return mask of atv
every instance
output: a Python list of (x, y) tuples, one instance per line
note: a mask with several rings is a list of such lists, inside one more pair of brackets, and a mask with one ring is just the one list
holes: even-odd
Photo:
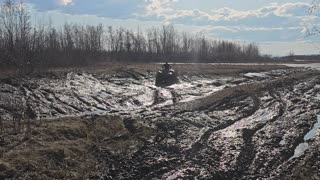
[(156, 80), (155, 85), (159, 87), (163, 87), (172, 85), (178, 83), (178, 77), (176, 72), (172, 69), (163, 69), (159, 71), (156, 75)]

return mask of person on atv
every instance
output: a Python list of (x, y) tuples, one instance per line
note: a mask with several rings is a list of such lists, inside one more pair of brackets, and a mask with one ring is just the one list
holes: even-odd
[(163, 66), (162, 66), (165, 71), (169, 71), (171, 67), (168, 63), (167, 61)]

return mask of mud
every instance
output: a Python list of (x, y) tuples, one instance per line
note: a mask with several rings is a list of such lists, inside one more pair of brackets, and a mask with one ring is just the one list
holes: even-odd
[[(116, 74), (83, 72), (77, 73), (50, 74), (33, 77), (3, 79), (0, 84), (0, 110), (2, 119), (9, 122), (17, 113), (19, 109), (30, 107), (38, 120), (51, 120), (71, 116), (84, 116), (89, 119), (104, 115), (119, 116), (130, 133), (140, 135), (144, 128), (152, 129), (153, 133), (139, 139), (139, 146), (135, 146), (133, 139), (131, 149), (114, 151), (108, 148), (112, 142), (122, 141), (131, 137), (114, 138), (106, 140), (107, 146), (104, 151), (96, 154), (101, 169), (100, 178), (111, 179), (191, 179), (195, 177), (199, 179), (302, 179), (315, 177), (320, 178), (318, 169), (320, 160), (319, 151), (320, 145), (317, 119), (320, 109), (320, 75), (319, 71), (301, 68), (271, 70), (259, 72), (244, 72), (234, 75), (193, 74), (181, 73), (179, 84), (162, 88), (154, 86), (154, 73), (142, 73), (133, 69), (119, 70)], [(307, 143), (308, 147), (297, 156), (295, 152), (300, 143)], [(303, 169), (309, 173), (303, 174), (296, 174)], [(311, 130), (313, 135), (309, 136)]]

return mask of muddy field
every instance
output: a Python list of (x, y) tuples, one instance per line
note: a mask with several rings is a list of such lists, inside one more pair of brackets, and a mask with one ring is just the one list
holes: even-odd
[[(1, 142), (0, 178), (58, 178), (77, 179), (84, 177), (94, 179), (191, 179), (195, 178), (200, 179), (320, 179), (320, 151), (320, 120), (317, 116), (320, 112), (320, 74), (317, 70), (270, 65), (177, 65), (173, 67), (178, 71), (180, 83), (164, 88), (154, 86), (155, 72), (161, 65), (129, 65), (125, 67), (102, 68), (72, 71), (65, 70), (23, 77), (3, 78), (0, 83)], [(24, 117), (24, 122), (30, 122), (31, 129), (27, 136), (16, 131), (21, 125), (13, 120)], [(84, 169), (90, 169), (90, 173), (84, 173)]]

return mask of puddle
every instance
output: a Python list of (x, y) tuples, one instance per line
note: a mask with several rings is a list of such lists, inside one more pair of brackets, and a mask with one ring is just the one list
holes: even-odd
[(282, 64), (290, 67), (297, 67), (306, 68), (310, 68), (320, 70), (320, 63), (308, 63), (304, 64)]
[(246, 77), (253, 78), (255, 77), (262, 78), (268, 78), (268, 76), (264, 73), (247, 73), (243, 75)]
[(309, 140), (315, 137), (317, 131), (320, 127), (320, 115), (318, 115), (317, 118), (318, 121), (317, 122), (314, 126), (304, 137), (304, 142), (299, 144), (296, 148), (294, 154), (289, 160), (291, 160), (295, 158), (297, 158), (304, 154), (304, 152), (308, 149), (309, 145), (307, 142)]
[(314, 125), (313, 129), (311, 130), (305, 135), (304, 140), (307, 141), (313, 138), (314, 137), (315, 137), (317, 131), (320, 127), (320, 115), (318, 115), (317, 118), (318, 122)]
[(294, 154), (289, 160), (293, 160), (291, 159), (297, 158), (303, 155), (306, 150), (308, 149), (309, 145), (308, 143), (304, 142), (305, 143), (300, 143), (296, 148)]

